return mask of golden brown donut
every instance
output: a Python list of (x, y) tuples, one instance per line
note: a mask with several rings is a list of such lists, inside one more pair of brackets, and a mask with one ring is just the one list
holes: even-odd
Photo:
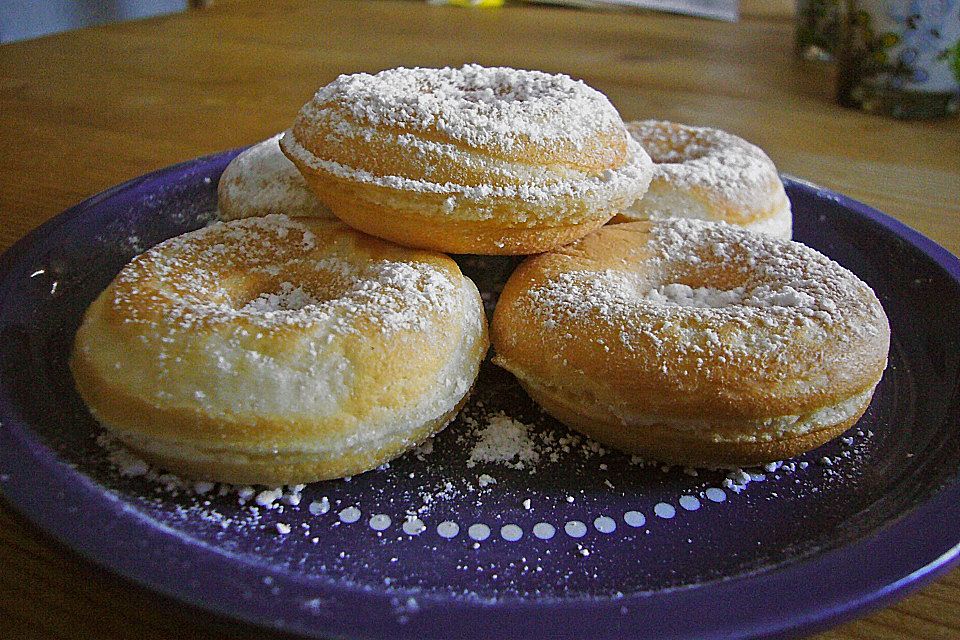
[(491, 330), (498, 364), (515, 374), (532, 398), (560, 421), (616, 448), (670, 462), (701, 465), (751, 464), (779, 460), (815, 448), (853, 425), (866, 409), (886, 366), (890, 332), (884, 311), (871, 289), (852, 273), (809, 247), (718, 223), (677, 219), (609, 225), (558, 251), (528, 258), (508, 280), (495, 311)]
[(627, 123), (627, 128), (633, 138), (642, 145), (654, 161), (654, 172), (649, 188), (644, 196), (615, 218), (613, 222), (623, 222), (681, 217), (723, 222), (784, 239), (790, 239), (792, 232), (792, 216), (790, 203), (773, 162), (760, 148), (736, 136), (717, 129), (696, 127), (664, 121), (649, 120)]
[(301, 174), (280, 150), (279, 143), (282, 133), (254, 145), (241, 153), (227, 165), (218, 183), (218, 207), (220, 220), (229, 220), (278, 214), (300, 217), (336, 219), (307, 186)]
[(449, 252), (489, 254), (529, 254), (563, 245), (606, 223), (615, 213), (626, 207), (645, 192), (652, 168), (648, 155), (627, 133), (618, 113), (603, 94), (565, 75), (468, 65), (457, 69), (396, 68), (378, 73), (341, 76), (321, 90), (301, 109), (294, 124), (281, 140), (281, 149), (296, 164), (310, 186), (337, 217), (362, 231), (406, 245)]
[(236, 483), (293, 484), (356, 474), (373, 468), (411, 448), (446, 426), (466, 399), (488, 345), (485, 316), (476, 286), (445, 255), (400, 247), (366, 236), (337, 222), (270, 216), (219, 223), (162, 243), (130, 262), (90, 307), (77, 334), (71, 364), (78, 389), (94, 416), (129, 447), (166, 469), (195, 478)]

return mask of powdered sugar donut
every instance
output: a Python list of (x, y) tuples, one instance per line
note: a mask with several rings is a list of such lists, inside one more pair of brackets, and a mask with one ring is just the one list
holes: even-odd
[(343, 75), (319, 91), (301, 110), (291, 130), (284, 135), (280, 146), (335, 215), (357, 229), (406, 245), (460, 253), (517, 254), (540, 252), (569, 242), (602, 225), (645, 192), (653, 165), (641, 146), (628, 135), (618, 114), (603, 94), (565, 75), (468, 65), (457, 69), (395, 68), (375, 74)]
[(527, 259), (507, 281), (491, 324), (497, 363), (515, 374), (534, 400), (562, 422), (616, 448), (666, 461), (691, 464), (749, 464), (782, 459), (815, 448), (853, 425), (866, 409), (885, 368), (889, 344), (889, 328), (883, 309), (871, 289), (853, 274), (809, 247), (717, 223), (681, 219), (610, 225), (558, 251)]
[(308, 187), (301, 174), (280, 150), (279, 141), (282, 134), (278, 134), (253, 146), (241, 153), (228, 164), (218, 183), (218, 207), (221, 220), (227, 220), (280, 214), (298, 217), (335, 218)]
[(165, 242), (132, 260), (88, 309), (76, 337), (71, 365), (78, 389), (95, 417), (130, 447), (165, 468), (196, 478), (239, 483), (292, 484), (361, 473), (393, 458), (446, 426), (465, 400), (487, 348), (486, 320), (477, 289), (446, 255), (397, 247), (333, 222), (270, 216), (216, 224)]
[(736, 136), (717, 129), (690, 126), (663, 121), (648, 120), (626, 124), (628, 131), (649, 153), (655, 164), (652, 180), (645, 195), (617, 217), (615, 222), (682, 217), (724, 222), (780, 238), (790, 239), (792, 232), (792, 217), (790, 204), (774, 164), (760, 148)]

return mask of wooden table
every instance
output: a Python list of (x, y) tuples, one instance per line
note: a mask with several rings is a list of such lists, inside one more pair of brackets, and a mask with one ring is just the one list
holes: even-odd
[[(565, 72), (582, 78), (609, 95), (626, 119), (657, 117), (724, 128), (762, 145), (782, 170), (849, 194), (893, 215), (958, 253), (960, 242), (960, 119), (908, 124), (845, 110), (833, 105), (828, 67), (793, 61), (790, 2), (744, 2), (743, 20), (730, 24), (658, 14), (612, 13), (516, 6), (491, 11), (427, 6), (421, 2), (321, 1), (259, 3), (253, 0), (228, 2), (176, 16), (91, 29), (0, 47), (0, 251), (62, 209), (123, 180), (185, 159), (262, 139), (286, 126), (313, 91), (342, 72), (369, 71), (400, 65), (440, 66), (468, 61)], [(166, 638), (199, 636), (264, 637), (262, 632), (185, 607), (136, 587), (80, 559), (45, 536), (6, 506), (0, 507), (0, 638)], [(817, 637), (824, 639), (960, 638), (960, 571), (955, 571), (902, 602)]]

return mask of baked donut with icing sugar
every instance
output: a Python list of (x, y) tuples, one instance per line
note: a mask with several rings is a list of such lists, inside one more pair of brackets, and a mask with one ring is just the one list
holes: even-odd
[(773, 162), (760, 148), (734, 135), (717, 129), (684, 125), (666, 121), (648, 120), (627, 123), (627, 128), (633, 138), (639, 142), (653, 159), (654, 169), (649, 188), (643, 196), (615, 218), (614, 222), (623, 222), (681, 217), (723, 222), (783, 239), (790, 239), (792, 234), (792, 215), (790, 203)]
[(307, 186), (301, 174), (280, 150), (279, 143), (282, 133), (254, 145), (242, 152), (227, 165), (218, 183), (218, 210), (221, 221), (278, 214), (296, 217), (311, 217), (335, 220), (333, 215)]
[(416, 445), (443, 428), (464, 404), (488, 346), (486, 320), (477, 288), (446, 255), (396, 246), (360, 233), (338, 222), (272, 215), (215, 224), (159, 244), (130, 262), (88, 309), (75, 339), (71, 364), (78, 390), (95, 417), (127, 446), (163, 468), (198, 479), (248, 484), (296, 484), (357, 474), (376, 467)]
[(531, 397), (561, 422), (615, 448), (669, 462), (697, 465), (745, 465), (779, 460), (813, 449), (853, 426), (865, 411), (886, 366), (890, 335), (886, 316), (873, 291), (854, 274), (809, 247), (726, 225), (696, 220), (678, 219), (609, 225), (560, 250), (526, 259), (506, 283), (491, 323), (496, 363), (514, 373)]
[(607, 222), (645, 193), (653, 167), (648, 154), (628, 134), (617, 111), (603, 94), (567, 76), (533, 71), (467, 65), (460, 68), (396, 68), (375, 74), (344, 75), (319, 90), (303, 108), (280, 142), (283, 152), (297, 165), (309, 185), (338, 218), (361, 231), (405, 245), (455, 253), (494, 254), (528, 254), (549, 250), (570, 242)]

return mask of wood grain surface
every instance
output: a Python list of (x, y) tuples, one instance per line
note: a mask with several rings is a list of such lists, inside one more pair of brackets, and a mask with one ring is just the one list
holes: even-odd
[[(742, 21), (731, 24), (660, 14), (588, 11), (512, 5), (489, 11), (430, 6), (420, 2), (231, 0), (180, 15), (90, 29), (0, 47), (0, 251), (61, 210), (118, 182), (184, 159), (260, 140), (288, 126), (300, 105), (321, 85), (343, 72), (372, 71), (399, 65), (439, 66), (471, 61), (570, 73), (607, 93), (626, 119), (656, 117), (726, 128), (764, 147), (782, 170), (851, 195), (897, 217), (958, 254), (960, 242), (960, 120), (909, 123), (869, 116), (833, 105), (830, 67), (793, 60), (791, 2), (745, 1)], [(0, 507), (0, 638), (261, 638), (273, 635), (201, 612), (145, 591), (90, 564), (49, 539), (5, 505)], [(895, 605), (817, 636), (821, 640), (960, 639), (960, 571), (956, 570)]]

